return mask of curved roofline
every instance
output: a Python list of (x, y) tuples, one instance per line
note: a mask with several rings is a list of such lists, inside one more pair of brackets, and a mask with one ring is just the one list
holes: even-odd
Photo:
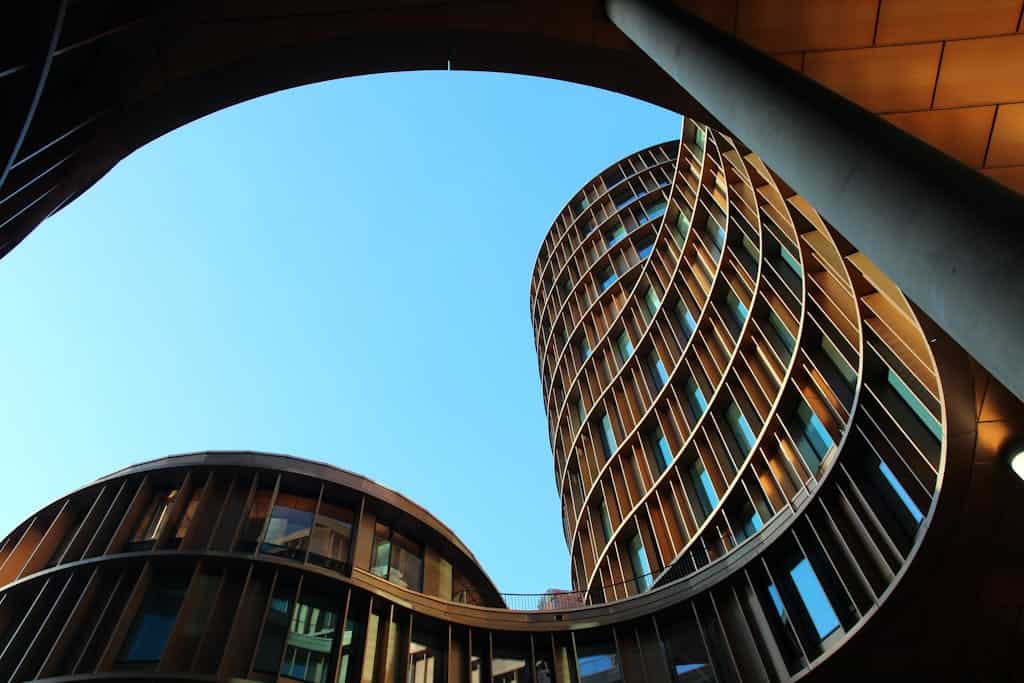
[[(172, 468), (210, 466), (262, 468), (293, 473), (326, 481), (366, 494), (409, 515), (419, 522), (435, 530), (471, 561), (496, 594), (501, 593), (479, 560), (455, 532), (428, 510), (403, 494), (362, 475), (326, 462), (303, 458), (289, 454), (255, 451), (211, 450), (169, 455), (133, 464), (98, 478), (88, 484), (57, 499), (62, 499), (76, 492), (107, 481), (139, 473)], [(286, 461), (293, 466), (286, 466), (276, 461)], [(13, 528), (20, 527), (23, 522)]]
[[(548, 229), (545, 233), (538, 248), (531, 274), (531, 282), (536, 275), (541, 253), (549, 236), (554, 228), (559, 216), (572, 204), (573, 200), (586, 188), (614, 166), (642, 153), (650, 150), (679, 142), (678, 138), (655, 143), (622, 157), (606, 166), (599, 172), (595, 174), (576, 189), (570, 197), (555, 214), (553, 219), (549, 223)], [(681, 119), (685, 120), (685, 115), (681, 115)], [(574, 225), (578, 217), (573, 218)]]

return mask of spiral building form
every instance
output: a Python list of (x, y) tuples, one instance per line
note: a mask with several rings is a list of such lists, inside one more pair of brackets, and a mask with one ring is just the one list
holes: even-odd
[(1024, 529), (1011, 507), (1020, 487), (1000, 458), (1024, 431), (1023, 406), (739, 140), (687, 117), (679, 140), (650, 147), (617, 162), (585, 185), (559, 213), (540, 249), (531, 285), (531, 310), (573, 590), (538, 596), (528, 610), (498, 591), (465, 545), (434, 516), (394, 491), (330, 465), (261, 453), (198, 453), (142, 463), (101, 478), (35, 512), (0, 543), (0, 681), (195, 681), (655, 683), (869, 680), (1009, 680), (1015, 676), (1024, 620), (1018, 541)]

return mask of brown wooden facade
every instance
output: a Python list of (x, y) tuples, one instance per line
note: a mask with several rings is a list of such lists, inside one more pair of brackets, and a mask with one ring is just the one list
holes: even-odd
[[(1001, 459), (1024, 428), (1021, 405), (904, 297), (896, 287), (739, 141), (687, 118), (680, 139), (633, 154), (596, 177), (561, 212), (542, 246), (531, 288), (532, 316), (575, 594), (535, 611), (510, 610), (470, 553), (442, 523), (400, 495), (330, 466), (265, 454), (196, 454), (146, 463), (103, 478), (39, 511), (0, 542), (0, 680), (519, 681), (593, 683), (600, 681), (1016, 680), (1024, 637), (1021, 486)], [(0, 32), (0, 255), (141, 144), (211, 111), (280, 88), (347, 75), (416, 68), (504, 70), (567, 79), (624, 92), (709, 121), (704, 111), (607, 21), (600, 2), (416, 3), (155, 2), (46, 0), (6, 10)], [(677, 3), (1017, 191), (1024, 187), (1021, 114), (1022, 0), (741, 0), (735, 3), (682, 0)]]

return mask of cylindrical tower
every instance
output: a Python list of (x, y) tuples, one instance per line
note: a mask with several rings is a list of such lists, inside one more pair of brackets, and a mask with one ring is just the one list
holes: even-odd
[(1024, 520), (1010, 509), (1022, 486), (999, 457), (1024, 431), (1023, 407), (906, 299), (899, 290), (753, 154), (731, 138), (687, 119), (679, 142), (658, 145), (626, 158), (590, 181), (559, 215), (540, 252), (532, 284), (532, 314), (575, 592), (534, 595), (500, 594), (466, 547), (435, 517), (399, 494), (331, 465), (260, 453), (199, 453), (146, 462), (106, 476), (43, 507), (0, 541), (0, 681), (308, 681), (312, 683), (677, 683), (909, 679), (1008, 680), (1016, 673), (1023, 599), (1018, 544)]
[[(934, 355), (913, 308), (895, 286), (738, 141), (687, 119), (679, 141), (655, 146), (623, 159), (587, 183), (558, 215), (541, 248), (531, 284), (531, 310), (573, 584), (589, 604), (622, 599), (695, 573), (743, 548), (755, 548), (774, 538), (811, 497), (819, 503), (803, 516), (804, 531), (776, 544), (790, 548), (769, 575), (808, 576), (808, 594), (827, 595), (830, 586), (844, 585), (842, 598), (810, 619), (823, 637), (851, 624), (886, 586), (913, 547), (935, 495), (943, 457), (943, 393)], [(771, 588), (780, 612), (787, 588)], [(839, 567), (838, 547), (854, 566)]]

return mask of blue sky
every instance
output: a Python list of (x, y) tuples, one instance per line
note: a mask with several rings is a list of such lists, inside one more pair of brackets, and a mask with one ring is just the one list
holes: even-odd
[(541, 241), (555, 215), (580, 185), (609, 164), (641, 147), (678, 136), (679, 116), (638, 101), (578, 85), (499, 74), (423, 72), (346, 79), (279, 93), (217, 113), (160, 138), (128, 158), (86, 194), (34, 232), (0, 263), (0, 314), (6, 322), (0, 365), (6, 389), (0, 393), (0, 452), (9, 465), (0, 517), (0, 534), (61, 494), (122, 466), (172, 453), (214, 449), (282, 452), (332, 463), (392, 487), (430, 510), (462, 537), (503, 592), (536, 592), (570, 585), (528, 308), (530, 274)]

